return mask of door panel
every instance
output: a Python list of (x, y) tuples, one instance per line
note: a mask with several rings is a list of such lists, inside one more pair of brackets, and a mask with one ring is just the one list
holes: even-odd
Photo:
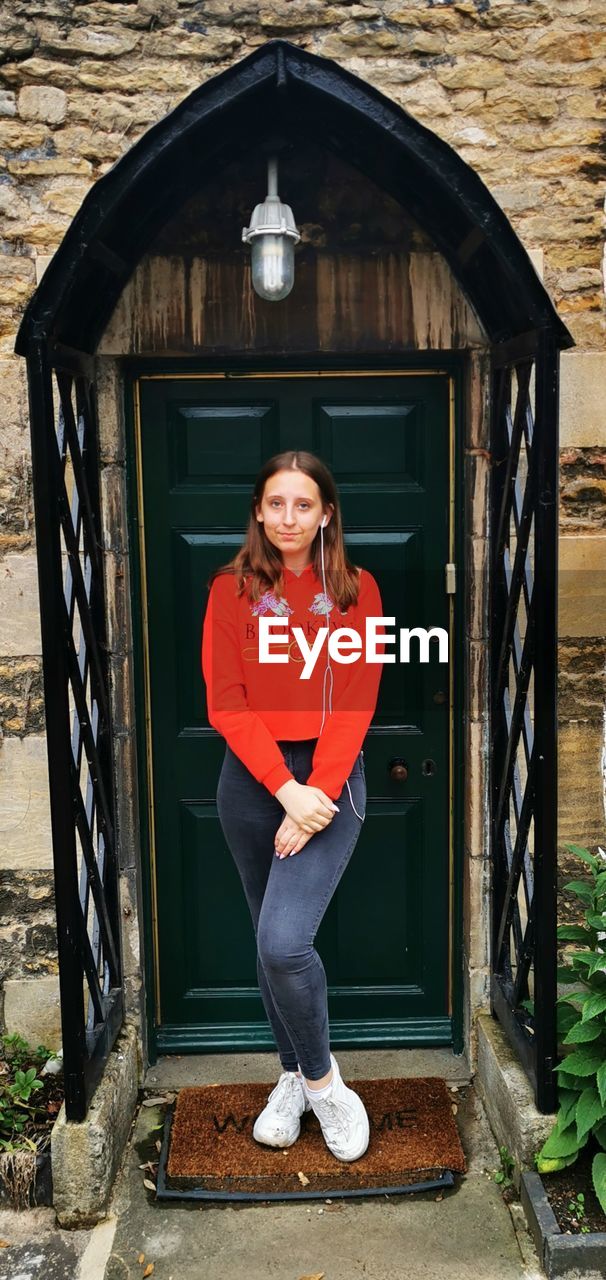
[[(210, 569), (230, 559), (241, 544), (254, 476), (267, 456), (287, 448), (311, 449), (328, 463), (339, 487), (349, 555), (378, 578), (385, 616), (395, 617), (395, 627), (449, 627), (443, 568), (448, 558), (448, 380), (445, 375), (391, 376), (355, 377), (141, 378), (138, 442), (143, 491), (155, 849), (152, 867), (158, 916), (154, 938), (160, 982), (157, 1040), (160, 1050), (274, 1045), (257, 990), (254, 935), (240, 882), (216, 817), (215, 793), (225, 742), (208, 726), (204, 683), (200, 668), (200, 640)], [(384, 665), (378, 708), (364, 747), (369, 800), (366, 821), (353, 857), (318, 932), (316, 943), (326, 967), (333, 1043), (449, 1043), (449, 758), (448, 667), (438, 663), (435, 643), (427, 663), (418, 662), (413, 641), (411, 662)], [(407, 763), (407, 781), (394, 780), (389, 767), (398, 759)]]

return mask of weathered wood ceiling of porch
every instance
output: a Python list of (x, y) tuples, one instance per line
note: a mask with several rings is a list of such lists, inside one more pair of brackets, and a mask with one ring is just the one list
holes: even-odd
[(486, 336), (445, 259), (402, 205), (341, 158), (312, 143), (281, 152), (279, 170), (280, 197), (291, 204), (303, 240), (297, 248), (294, 291), (277, 306), (259, 299), (252, 289), (249, 248), (241, 242), (241, 229), (266, 190), (266, 165), (258, 150), (229, 165), (169, 219), (150, 246), (124, 290), (98, 348), (100, 354), (164, 354), (258, 352), (381, 352), (411, 349), (465, 347), (486, 343)]

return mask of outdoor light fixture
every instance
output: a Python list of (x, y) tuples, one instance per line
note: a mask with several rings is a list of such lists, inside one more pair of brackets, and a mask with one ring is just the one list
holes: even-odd
[(294, 283), (294, 248), (301, 238), (290, 206), (279, 201), (277, 185), (277, 157), (268, 158), (268, 193), (264, 202), (257, 204), (252, 214), (250, 226), (242, 229), (242, 241), (251, 244), (252, 281), (255, 292), (264, 300), (279, 301), (288, 296)]

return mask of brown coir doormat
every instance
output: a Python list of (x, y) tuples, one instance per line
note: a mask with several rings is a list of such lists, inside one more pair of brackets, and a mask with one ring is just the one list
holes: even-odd
[(252, 1135), (254, 1121), (266, 1103), (272, 1084), (213, 1085), (182, 1088), (167, 1115), (158, 1168), (157, 1198), (226, 1199), (308, 1199), (317, 1197), (405, 1192), (453, 1185), (455, 1172), (466, 1172), (466, 1164), (445, 1080), (437, 1077), (422, 1078), (393, 1078), (350, 1082), (366, 1106), (370, 1123), (370, 1144), (364, 1156), (353, 1162), (338, 1161), (327, 1148), (317, 1118), (311, 1110), (301, 1117), (301, 1135), (291, 1147), (277, 1150), (256, 1142)]

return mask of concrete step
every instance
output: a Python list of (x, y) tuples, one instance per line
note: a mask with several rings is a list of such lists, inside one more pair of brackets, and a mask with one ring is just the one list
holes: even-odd
[[(276, 1052), (167, 1055), (148, 1068), (144, 1078), (143, 1089), (153, 1091), (176, 1090), (182, 1087), (208, 1084), (262, 1082), (277, 1079), (280, 1073), (280, 1064)], [(448, 1047), (422, 1048), (413, 1047), (404, 1049), (333, 1050), (345, 1080), (397, 1077), (415, 1077), (438, 1076), (453, 1084), (470, 1083), (470, 1071), (466, 1055), (455, 1055)]]

